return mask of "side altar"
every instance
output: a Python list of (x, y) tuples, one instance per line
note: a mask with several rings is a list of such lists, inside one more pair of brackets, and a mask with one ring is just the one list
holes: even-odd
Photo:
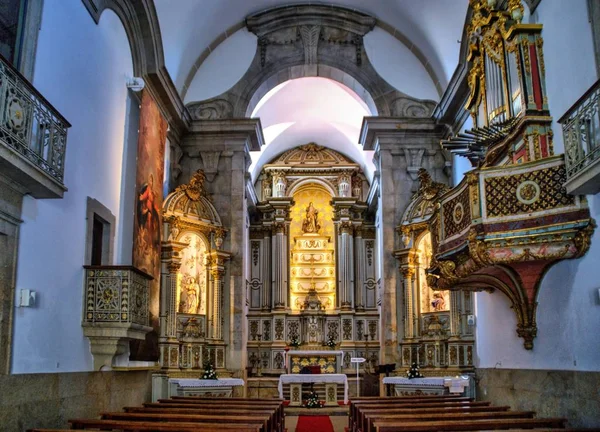
[(303, 367), (310, 366), (321, 366), (321, 374), (326, 374), (341, 373), (343, 351), (323, 350), (297, 350), (287, 352), (286, 367), (289, 374), (299, 374)]

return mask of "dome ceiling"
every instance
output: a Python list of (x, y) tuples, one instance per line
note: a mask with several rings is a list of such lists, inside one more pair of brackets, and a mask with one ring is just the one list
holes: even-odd
[[(164, 54), (166, 66), (178, 89), (181, 89), (186, 78), (202, 51), (217, 40), (228, 37), (227, 30), (243, 21), (249, 15), (267, 9), (280, 6), (302, 3), (297, 1), (271, 0), (228, 0), (224, 1), (202, 0), (155, 0), (164, 48)], [(393, 27), (418, 48), (439, 78), (441, 86), (445, 87), (457, 65), (460, 41), (468, 4), (468, 0), (374, 0), (367, 2), (363, 0), (330, 0), (326, 3), (357, 10), (369, 14)]]

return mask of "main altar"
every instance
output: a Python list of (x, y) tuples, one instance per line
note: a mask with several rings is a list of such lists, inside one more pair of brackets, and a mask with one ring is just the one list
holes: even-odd
[[(365, 357), (371, 367), (379, 364), (379, 315), (377, 303), (377, 260), (374, 222), (368, 214), (365, 199), (368, 185), (359, 165), (336, 151), (310, 143), (284, 153), (265, 165), (255, 185), (257, 201), (250, 228), (250, 246), (251, 258), (248, 282), (248, 332), (247, 349), (249, 370), (257, 375), (278, 376), (287, 372), (298, 373), (303, 366), (319, 365), (323, 374), (352, 372), (351, 357)], [(301, 351), (290, 351), (289, 346), (298, 346)], [(326, 351), (330, 346), (336, 351)]]

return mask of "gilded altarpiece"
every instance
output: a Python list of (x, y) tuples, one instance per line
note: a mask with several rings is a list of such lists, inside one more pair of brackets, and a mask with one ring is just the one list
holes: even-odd
[[(299, 342), (298, 350), (321, 351), (330, 348), (343, 351), (341, 371), (352, 371), (350, 357), (364, 356), (373, 367), (379, 363), (379, 318), (377, 304), (375, 229), (368, 217), (364, 196), (367, 184), (359, 166), (341, 154), (313, 143), (287, 151), (265, 166), (255, 186), (259, 199), (250, 229), (249, 251), (251, 258), (248, 286), (248, 365), (255, 373), (278, 374), (286, 371), (286, 353), (294, 340)], [(322, 372), (336, 369), (331, 365)]]
[(169, 377), (197, 377), (206, 362), (211, 362), (217, 369), (226, 370), (227, 348), (223, 340), (223, 284), (226, 264), (230, 254), (221, 248), (225, 234), (219, 216), (204, 189), (205, 176), (201, 170), (192, 176), (189, 183), (180, 186), (166, 198), (163, 206), (164, 222), (164, 236), (162, 245), (161, 312), (161, 332), (159, 341), (161, 368), (167, 372)]
[(425, 169), (420, 169), (418, 173), (420, 186), (407, 208), (397, 229), (404, 247), (394, 252), (399, 264), (402, 281), (402, 304), (398, 308), (398, 319), (403, 325), (404, 333), (400, 341), (400, 364), (403, 369), (408, 368), (415, 362), (423, 369), (425, 376), (446, 375), (454, 375), (473, 369), (474, 336), (473, 327), (468, 324), (468, 316), (473, 314), (473, 304), (471, 292), (464, 291), (433, 290), (428, 283), (426, 271), (430, 266), (433, 255), (432, 237), (428, 224), (434, 212), (436, 197), (448, 190), (448, 186), (433, 181)]

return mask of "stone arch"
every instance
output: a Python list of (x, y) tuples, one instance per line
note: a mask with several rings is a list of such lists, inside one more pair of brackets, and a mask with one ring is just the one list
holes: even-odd
[(374, 18), (358, 12), (336, 7), (315, 5), (302, 5), (272, 9), (247, 18), (246, 23), (249, 30), (258, 36), (258, 46), (253, 61), (243, 77), (228, 91), (214, 98), (187, 104), (191, 117), (196, 120), (240, 118), (249, 116), (261, 97), (277, 85), (288, 80), (308, 76), (322, 76), (338, 81), (357, 92), (374, 114), (381, 116), (408, 117), (430, 117), (436, 105), (434, 101), (414, 99), (395, 89), (380, 76), (370, 62), (363, 45), (363, 36), (374, 28), (376, 22)]
[(97, 25), (104, 10), (110, 9), (118, 16), (122, 23), (129, 41), (132, 58), (134, 76), (143, 78), (146, 86), (151, 92), (172, 130), (179, 133), (187, 128), (184, 120), (187, 116), (183, 102), (177, 92), (165, 66), (162, 38), (155, 6), (153, 0), (81, 0)]
[(164, 57), (158, 20), (153, 0), (140, 0), (136, 1), (122, 0), (81, 0), (97, 25), (102, 14), (106, 8), (114, 11), (121, 21), (128, 37), (133, 60), (134, 75), (141, 76), (151, 73), (158, 73), (160, 69), (164, 67)]

